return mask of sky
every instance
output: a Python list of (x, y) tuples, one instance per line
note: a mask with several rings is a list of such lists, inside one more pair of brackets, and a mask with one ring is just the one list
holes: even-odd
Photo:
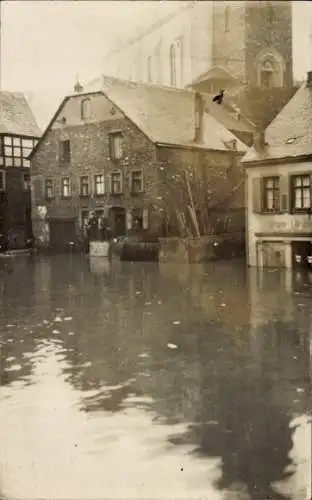
[[(55, 99), (56, 95), (66, 93), (72, 89), (77, 73), (82, 83), (98, 76), (103, 70), (103, 57), (116, 46), (153, 21), (176, 7), (178, 2), (168, 1), (124, 1), (94, 0), (50, 1), (46, 0), (16, 1), (2, 1), (1, 23), (2, 27), (1, 61), (2, 71), (2, 88), (8, 90), (16, 90), (25, 92), (30, 95), (37, 95), (40, 103), (40, 97), (51, 95), (51, 100)], [(301, 81), (309, 68), (308, 39), (309, 20), (307, 7), (308, 1), (293, 2), (293, 14), (294, 76)]]

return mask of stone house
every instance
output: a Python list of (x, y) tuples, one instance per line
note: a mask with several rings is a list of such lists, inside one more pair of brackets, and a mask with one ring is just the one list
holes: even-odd
[(28, 156), (42, 134), (36, 122), (30, 107), (23, 94), (0, 91), (0, 218), (0, 245), (2, 250), (6, 248), (24, 248), (28, 240), (32, 239), (31, 222), (30, 172), (30, 163)]
[[(33, 227), (37, 237), (54, 248), (63, 248), (76, 241), (84, 227), (90, 210), (106, 216), (114, 235), (122, 235), (136, 227), (148, 234), (181, 234), (183, 223), (186, 231), (205, 233), (213, 231), (213, 214), (220, 213), (224, 220), (232, 210), (240, 225), (244, 225), (244, 175), (238, 162), (248, 148), (208, 114), (201, 95), (187, 90), (181, 90), (147, 84), (139, 84), (103, 76), (98, 82), (98, 91), (93, 87), (92, 92), (81, 91), (65, 97), (31, 155), (31, 165), (33, 192)], [(210, 220), (203, 218), (204, 204), (207, 215), (207, 205), (212, 215)], [(195, 211), (201, 220), (194, 222)]]
[(311, 267), (312, 261), (312, 71), (307, 74), (307, 80), (265, 131), (265, 134), (260, 134), (252, 147), (243, 158), (242, 163), (246, 170), (247, 178), (246, 222), (247, 230), (247, 250), (249, 266), (264, 267), (281, 267), (290, 268), (298, 266)]

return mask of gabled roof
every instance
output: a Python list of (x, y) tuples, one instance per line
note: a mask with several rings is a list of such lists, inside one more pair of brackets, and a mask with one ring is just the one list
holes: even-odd
[(22, 93), (2, 91), (0, 91), (0, 133), (5, 133), (36, 137), (40, 137), (41, 133), (31, 109), (26, 99)]
[[(195, 91), (142, 83), (131, 82), (110, 77), (103, 77), (103, 93), (120, 108), (132, 122), (140, 129), (155, 143), (160, 143), (184, 146), (194, 145), (195, 119)], [(232, 141), (236, 137), (221, 124), (216, 121), (209, 113), (204, 112), (204, 140), (202, 145), (197, 145), (207, 149), (227, 151), (224, 141)], [(247, 150), (246, 146), (238, 140), (238, 150), (243, 152)]]
[[(130, 120), (155, 144), (163, 144), (188, 147), (194, 146), (208, 150), (228, 151), (229, 147), (225, 144), (236, 139), (238, 152), (245, 153), (248, 147), (233, 135), (229, 130), (217, 121), (208, 113), (204, 112), (204, 139), (202, 143), (194, 143), (195, 125), (195, 91), (183, 90), (155, 85), (127, 81), (105, 76), (100, 79), (92, 81), (90, 85), (85, 88), (81, 94), (74, 94), (66, 97), (57, 111), (49, 125), (48, 130), (64, 106), (66, 100), (79, 97), (88, 92), (101, 92)], [(39, 140), (37, 147), (41, 144)], [(32, 154), (36, 151), (36, 147)]]
[(266, 142), (269, 144), (262, 149), (264, 150), (256, 151), (254, 147), (249, 150), (242, 160), (244, 163), (271, 160), (294, 159), (301, 157), (312, 155), (312, 87), (307, 87), (305, 82), (271, 123), (266, 130)]

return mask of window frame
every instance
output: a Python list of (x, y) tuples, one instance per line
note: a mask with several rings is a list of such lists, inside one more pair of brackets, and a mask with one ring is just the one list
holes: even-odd
[[(79, 196), (82, 198), (86, 198), (90, 196), (90, 180), (89, 175), (81, 175), (79, 179)], [(87, 193), (84, 193), (83, 191), (83, 187), (84, 187), (87, 186)], [(87, 182), (82, 182), (83, 179), (87, 180), (85, 181)]]
[[(80, 103), (80, 114), (81, 120), (86, 121), (91, 119), (92, 115), (92, 109), (91, 100), (88, 96), (87, 98), (82, 99)], [(88, 104), (89, 108), (87, 108), (88, 110), (88, 112), (86, 113), (84, 108), (85, 104)]]
[[(265, 213), (280, 213), (280, 176), (266, 176), (262, 178), (262, 211)], [(273, 208), (268, 208), (268, 193), (273, 193)], [(266, 183), (272, 181), (272, 187), (268, 187)]]
[[(131, 194), (136, 195), (138, 195), (144, 192), (144, 179), (143, 170), (141, 169), (135, 169), (130, 171), (130, 190)], [(134, 178), (133, 180), (133, 178), (136, 173), (140, 173), (141, 179), (141, 189), (139, 190), (138, 191), (133, 189)]]
[[(54, 199), (55, 194), (54, 189), (54, 182), (52, 177), (49, 177), (44, 179), (44, 198), (46, 201), (50, 201)], [(48, 190), (51, 189), (51, 193), (50, 197), (48, 194)]]
[[(105, 176), (104, 173), (97, 173), (99, 174), (94, 174), (93, 180), (94, 186), (94, 196), (98, 197), (103, 196), (106, 194)], [(102, 184), (102, 182), (97, 182), (97, 178), (98, 178), (101, 177), (103, 181), (103, 191), (102, 193), (97, 192), (97, 186), (101, 184)]]
[(26, 136), (21, 136), (12, 134), (2, 134), (0, 137), (0, 155), (3, 159), (0, 167), (3, 166), (18, 168), (30, 168), (30, 163), (29, 156), (34, 147), (36, 143), (36, 139), (32, 137)]
[[(87, 224), (88, 223), (84, 224), (83, 225), (83, 221), (86, 220), (88, 221), (89, 217), (90, 211), (89, 209), (83, 209), (81, 210), (80, 211), (80, 229), (82, 230), (86, 230)], [(83, 216), (84, 213), (87, 213), (87, 217), (86, 218), (84, 217)]]
[[(71, 141), (68, 139), (64, 139), (59, 141), (59, 162), (63, 164), (67, 164), (71, 162)], [(66, 147), (65, 149), (65, 144), (69, 144), (68, 145), (67, 153), (65, 155)]]
[[(119, 131), (111, 131), (109, 134), (109, 153), (110, 159), (114, 162), (116, 162), (120, 160), (124, 157), (123, 144), (123, 135), (122, 131), (117, 130)], [(115, 146), (115, 142), (117, 138), (120, 139), (120, 154), (116, 154), (117, 149)]]
[[(303, 173), (293, 174), (290, 177), (290, 181), (291, 203), (291, 213), (306, 213), (311, 211), (312, 207), (312, 173), (301, 172)], [(301, 191), (301, 203), (303, 206), (304, 197), (304, 193), (303, 195), (304, 190), (308, 190), (309, 194), (309, 199), (310, 203), (308, 207), (295, 207), (296, 201), (296, 193), (297, 189)], [(296, 179), (301, 179), (301, 186), (295, 186)], [(304, 184), (304, 178), (309, 179), (309, 184), (307, 185)]]
[[(71, 186), (71, 181), (70, 176), (62, 176), (61, 179), (61, 198), (64, 199), (68, 199), (72, 197)], [(67, 180), (68, 180), (68, 185), (67, 183), (68, 189), (68, 194), (65, 194), (64, 191), (65, 184), (64, 181)]]
[[(123, 192), (123, 180), (122, 171), (120, 170), (115, 170), (110, 173), (110, 191), (111, 195), (116, 196), (121, 195)], [(120, 188), (118, 191), (115, 191), (113, 185), (114, 187), (113, 177), (114, 175), (118, 175), (119, 176)]]

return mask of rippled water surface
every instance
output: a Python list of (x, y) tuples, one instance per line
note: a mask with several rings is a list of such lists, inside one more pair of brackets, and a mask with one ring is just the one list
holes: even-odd
[(59, 256), (51, 258), (19, 259), (0, 263), (0, 327), (1, 349), (0, 424), (0, 490), (5, 497), (19, 499), (93, 499), (100, 498), (147, 499), (274, 499), (308, 500), (311, 496), (311, 390), (312, 300), (312, 276), (289, 273), (246, 271), (241, 263), (184, 266), (94, 261), (78, 256)]

